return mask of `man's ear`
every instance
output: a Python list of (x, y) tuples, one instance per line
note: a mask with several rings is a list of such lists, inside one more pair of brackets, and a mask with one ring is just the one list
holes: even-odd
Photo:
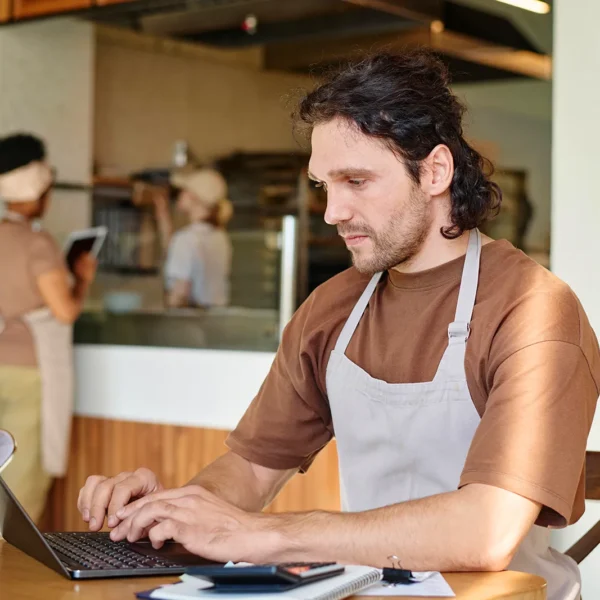
[(421, 176), (421, 189), (427, 194), (432, 197), (439, 196), (447, 192), (451, 185), (454, 174), (454, 162), (452, 154), (446, 145), (440, 144), (434, 148), (423, 162), (423, 166)]

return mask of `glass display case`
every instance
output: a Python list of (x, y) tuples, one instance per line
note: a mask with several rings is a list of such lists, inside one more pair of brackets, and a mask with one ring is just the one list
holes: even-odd
[[(277, 348), (281, 331), (299, 305), (316, 286), (350, 265), (349, 254), (334, 228), (324, 223), (325, 197), (309, 183), (306, 172), (308, 155), (293, 153), (252, 153), (232, 155), (214, 164), (227, 179), (234, 215), (226, 230), (233, 248), (229, 306), (216, 309), (174, 309), (165, 307), (163, 269), (165, 256), (153, 203), (134, 201), (132, 180), (96, 179), (92, 203), (92, 225), (106, 225), (109, 234), (99, 256), (99, 269), (83, 314), (75, 326), (75, 342), (79, 344), (104, 344), (271, 351)], [(184, 225), (176, 209), (173, 195), (169, 204), (174, 229)]]

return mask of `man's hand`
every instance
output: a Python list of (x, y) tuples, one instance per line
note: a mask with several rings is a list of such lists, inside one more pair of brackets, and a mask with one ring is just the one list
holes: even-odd
[(148, 469), (141, 468), (133, 472), (123, 472), (115, 477), (109, 478), (102, 476), (90, 476), (80, 491), (77, 506), (85, 522), (88, 522), (90, 531), (99, 531), (103, 526), (105, 517), (108, 516), (108, 527), (114, 527), (120, 522), (116, 513), (131, 501), (162, 490), (163, 488), (155, 474)]
[(173, 540), (180, 543), (189, 551), (202, 557), (222, 562), (248, 560), (259, 562), (268, 560), (272, 552), (275, 535), (268, 525), (269, 516), (246, 512), (229, 504), (200, 486), (190, 485), (150, 495), (128, 505), (116, 513), (121, 522), (110, 534), (112, 541), (127, 539), (131, 543), (148, 536), (154, 548), (160, 548), (166, 540)]

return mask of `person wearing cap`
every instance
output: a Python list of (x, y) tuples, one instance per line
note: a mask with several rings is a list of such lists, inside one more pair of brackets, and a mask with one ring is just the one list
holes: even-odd
[(48, 205), (53, 179), (52, 171), (47, 163), (44, 143), (33, 135), (17, 134), (0, 139), (0, 197), (3, 207), (0, 216), (0, 311), (0, 427), (9, 431), (16, 439), (18, 450), (2, 475), (32, 518), (37, 521), (42, 514), (52, 477), (66, 474), (73, 394), (72, 361), (72, 324), (80, 313), (86, 293), (95, 273), (95, 260), (89, 255), (82, 256), (75, 266), (74, 283), (68, 273), (62, 253), (51, 235), (39, 228), (39, 220), (44, 214)]
[(164, 232), (170, 230), (170, 216), (165, 194), (155, 200), (159, 223), (168, 242), (167, 258), (164, 269), (167, 306), (173, 307), (194, 306), (203, 307), (226, 306), (229, 302), (229, 296), (232, 249), (225, 227), (233, 215), (232, 203), (227, 199), (227, 184), (221, 173), (209, 168), (201, 168), (188, 173), (175, 173), (171, 178), (171, 184), (178, 189), (177, 209), (189, 218), (189, 224), (177, 231), (172, 236)]

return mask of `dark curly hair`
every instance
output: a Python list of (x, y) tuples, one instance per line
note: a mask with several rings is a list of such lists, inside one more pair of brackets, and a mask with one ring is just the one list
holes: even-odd
[(37, 161), (43, 161), (46, 157), (46, 151), (44, 142), (39, 138), (33, 135), (24, 133), (18, 133), (0, 138), (0, 174), (6, 173), (27, 165), (32, 162)]
[(454, 173), (451, 185), (451, 226), (442, 228), (441, 234), (449, 240), (458, 237), (465, 231), (479, 226), (499, 212), (502, 196), (499, 186), (490, 180), (493, 169), (491, 163), (470, 146), (463, 136), (462, 119), (465, 108), (450, 89), (450, 79), (447, 67), (432, 51), (421, 49), (398, 54), (379, 53), (348, 65), (327, 77), (325, 81), (301, 100), (294, 116), (297, 126), (311, 130), (314, 126), (340, 117), (354, 123), (364, 135), (382, 139), (401, 158), (413, 180), (419, 183), (422, 162), (438, 144), (445, 144), (453, 155)]

